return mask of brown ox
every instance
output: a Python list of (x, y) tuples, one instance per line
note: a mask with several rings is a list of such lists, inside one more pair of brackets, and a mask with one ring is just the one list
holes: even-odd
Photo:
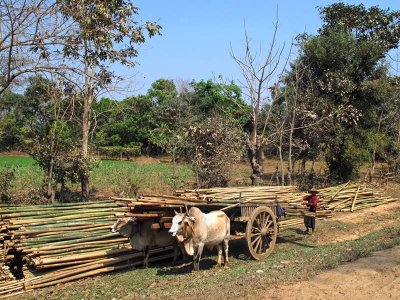
[(135, 250), (139, 251), (143, 251), (144, 259), (144, 265), (147, 269), (150, 251), (152, 247), (163, 247), (171, 245), (174, 245), (174, 257), (173, 262), (176, 263), (178, 252), (179, 250), (177, 240), (171, 236), (166, 229), (157, 230), (151, 229), (152, 222), (136, 222), (135, 218), (119, 218), (116, 222), (111, 228), (111, 232), (117, 232), (123, 236), (129, 238), (131, 246)]
[(213, 211), (207, 214), (202, 213), (197, 207), (192, 207), (187, 214), (174, 212), (176, 213), (172, 221), (172, 225), (169, 232), (178, 239), (179, 242), (183, 242), (185, 250), (189, 255), (193, 255), (194, 270), (199, 270), (199, 264), (204, 246), (206, 246), (210, 249), (217, 246), (218, 252), (218, 266), (221, 266), (222, 252), (224, 248), (224, 261), (226, 265), (228, 262), (228, 243), (230, 235), (230, 220), (224, 212), (220, 211)]

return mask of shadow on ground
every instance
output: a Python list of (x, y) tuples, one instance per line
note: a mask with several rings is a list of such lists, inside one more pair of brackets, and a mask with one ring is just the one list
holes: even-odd
[[(231, 240), (229, 243), (229, 257), (239, 260), (246, 261), (253, 259), (248, 252), (247, 245), (245, 237), (237, 239)], [(303, 235), (301, 229), (290, 228), (290, 229), (285, 230), (284, 234), (281, 234), (277, 239), (277, 244), (287, 244), (285, 243), (295, 244), (302, 247), (310, 248), (314, 248), (316, 246), (309, 245), (303, 242)], [(189, 273), (193, 271), (192, 257), (188, 257), (183, 263), (181, 260), (180, 265), (176, 266), (170, 266), (170, 264), (165, 264), (164, 267), (157, 270), (157, 275), (170, 275), (185, 274)], [(215, 247), (214, 250), (204, 249), (202, 257), (200, 264), (200, 270), (208, 270), (217, 267), (217, 255)]]

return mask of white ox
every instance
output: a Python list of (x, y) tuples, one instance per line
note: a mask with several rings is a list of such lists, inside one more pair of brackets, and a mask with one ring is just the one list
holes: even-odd
[(179, 213), (175, 212), (175, 215), (172, 221), (172, 225), (169, 231), (172, 235), (176, 237), (179, 242), (183, 242), (185, 250), (189, 255), (193, 255), (194, 270), (199, 271), (199, 264), (204, 246), (206, 246), (210, 249), (217, 246), (218, 252), (218, 266), (221, 266), (222, 252), (224, 248), (224, 261), (226, 265), (228, 262), (228, 243), (230, 235), (230, 220), (224, 212), (220, 211), (213, 211), (207, 214), (202, 213), (197, 207), (192, 207), (187, 214)]
[(147, 269), (150, 251), (152, 247), (163, 247), (171, 245), (174, 245), (174, 258), (173, 262), (176, 262), (179, 249), (176, 239), (171, 236), (166, 229), (157, 230), (151, 229), (152, 222), (136, 222), (135, 218), (119, 218), (113, 225), (111, 228), (111, 232), (117, 232), (123, 236), (129, 238), (131, 246), (135, 250), (139, 251), (143, 251), (144, 259), (144, 265)]

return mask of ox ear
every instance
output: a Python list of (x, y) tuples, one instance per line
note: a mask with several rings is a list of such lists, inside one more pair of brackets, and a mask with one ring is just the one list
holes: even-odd
[(175, 209), (174, 211), (175, 215), (179, 214)]
[(135, 217), (129, 217), (128, 220), (128, 222), (136, 222), (137, 218)]

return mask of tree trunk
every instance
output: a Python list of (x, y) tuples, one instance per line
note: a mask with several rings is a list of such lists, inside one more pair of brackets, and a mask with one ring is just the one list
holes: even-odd
[(306, 171), (306, 158), (303, 158), (301, 162), (300, 172), (303, 177)]
[(51, 201), (49, 202), (54, 203), (55, 201), (56, 188), (57, 186), (53, 184), (54, 170), (54, 159), (55, 155), (56, 155), (54, 150), (55, 148), (55, 137), (56, 133), (54, 128), (52, 127), (51, 126), (50, 133), (50, 162), (48, 170), (47, 179), (46, 177), (47, 183), (47, 198)]
[(263, 148), (258, 138), (256, 144), (249, 142), (248, 145), (248, 157), (251, 165), (252, 171), (252, 173), (250, 177), (253, 186), (255, 186), (259, 185), (263, 172), (264, 155)]
[[(376, 162), (376, 154), (377, 150), (375, 145), (374, 145), (372, 154), (371, 159), (370, 174), (369, 178), (369, 182), (373, 182), (372, 181), (374, 174)], [(383, 114), (383, 109), (382, 112), (381, 112), (378, 124), (377, 132), (379, 133), (380, 131)]]
[(292, 156), (293, 138), (294, 129), (296, 113), (296, 108), (294, 105), (294, 108), (292, 116), (291, 125), (289, 135), (289, 140), (288, 159), (288, 175), (289, 185), (292, 185), (293, 183), (293, 178), (292, 180), (293, 172), (293, 165)]
[(376, 160), (376, 153), (375, 149), (374, 149), (371, 156), (370, 161), (369, 176), (369, 180), (370, 184), (372, 182), (375, 170)]
[(284, 164), (282, 151), (283, 143), (283, 132), (281, 129), (279, 140), (279, 148), (278, 146), (279, 152), (280, 161), (281, 177), (281, 185), (284, 186), (285, 184), (285, 177)]
[(176, 179), (177, 181), (176, 170), (176, 148), (177, 147), (173, 146), (172, 154), (173, 164), (173, 188), (174, 192), (175, 192), (177, 188)]
[[(55, 201), (55, 187), (53, 183), (53, 177), (54, 161), (53, 157), (51, 157), (50, 162), (50, 164), (47, 176), (47, 198), (51, 201), (49, 202), (54, 203)], [(53, 155), (52, 153), (51, 155)]]
[(89, 115), (90, 107), (89, 103), (90, 99), (86, 98), (84, 100), (84, 105), (82, 117), (82, 136), (81, 155), (82, 163), (84, 164), (83, 168), (85, 171), (81, 175), (81, 195), (83, 200), (88, 200), (89, 196), (89, 179), (87, 170), (88, 166), (87, 167), (88, 157), (88, 148), (89, 130), (90, 126)]
[[(89, 139), (90, 121), (90, 112), (94, 98), (94, 83), (93, 81), (95, 77), (96, 67), (96, 63), (90, 64), (88, 58), (85, 58), (84, 65), (84, 70), (85, 78), (83, 100), (82, 123), (82, 134), (81, 157), (82, 168), (81, 181), (81, 196), (83, 200), (88, 200), (90, 191), (89, 186), (88, 157), (89, 159), (88, 146)], [(89, 52), (88, 49), (88, 42), (85, 38), (84, 45), (85, 57), (88, 57)], [(93, 58), (93, 62), (97, 60)]]

